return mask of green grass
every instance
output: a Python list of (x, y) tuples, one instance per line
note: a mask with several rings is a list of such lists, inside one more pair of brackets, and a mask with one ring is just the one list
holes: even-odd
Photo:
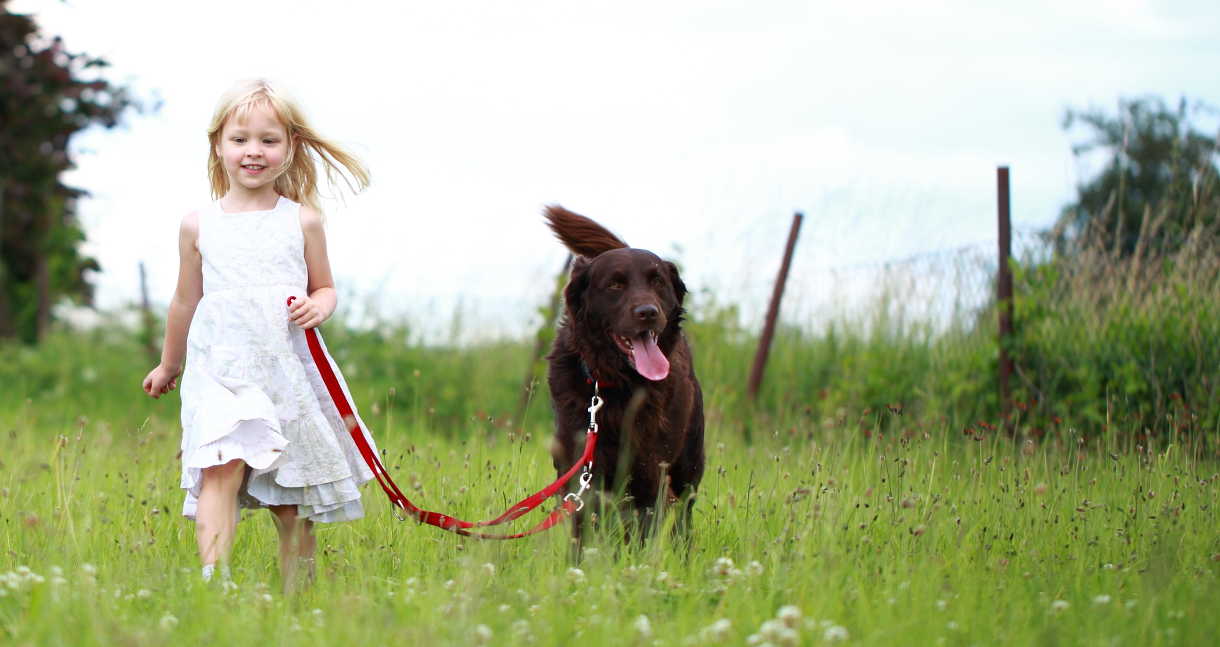
[[(165, 401), (150, 419), (74, 417), (26, 406), (0, 413), (6, 450), (0, 462), (0, 642), (7, 644), (543, 644), (740, 644), (766, 629), (772, 644), (816, 644), (844, 630), (853, 644), (1207, 644), (1220, 630), (1214, 602), (1220, 591), (1220, 479), (1217, 466), (1167, 446), (1121, 455), (1099, 447), (1082, 452), (1073, 442), (1024, 443), (985, 434), (970, 440), (906, 428), (902, 416), (756, 433), (750, 444), (723, 424), (710, 426), (708, 465), (689, 547), (662, 533), (648, 545), (624, 547), (612, 532), (595, 536), (578, 566), (569, 561), (566, 528), (512, 542), (482, 542), (395, 520), (377, 488), (366, 488), (367, 519), (320, 530), (319, 581), (295, 598), (279, 594), (271, 515), (251, 512), (239, 526), (233, 565), (237, 589), (228, 593), (199, 583), (192, 524), (180, 517), (175, 403)], [(483, 519), (552, 478), (544, 422), (530, 426), (524, 436), (473, 427), (464, 436), (442, 435), (384, 411), (369, 415), (396, 479), (418, 504)], [(791, 633), (772, 621), (786, 606)]]
[[(1220, 257), (1214, 244), (1170, 259), (1063, 259), (1018, 271), (1016, 413), (1002, 420), (995, 385), (994, 312), (968, 313), (937, 329), (903, 315), (901, 301), (881, 301), (865, 321), (841, 321), (819, 332), (787, 324), (778, 331), (757, 402), (743, 394), (757, 340), (733, 309), (698, 293), (688, 329), (706, 401), (708, 462), (689, 546), (663, 532), (646, 545), (624, 546), (612, 522), (595, 535), (579, 565), (572, 563), (566, 528), (512, 542), (482, 542), (395, 520), (376, 486), (366, 487), (367, 519), (320, 530), (319, 581), (302, 595), (280, 595), (271, 515), (250, 513), (239, 527), (233, 563), (237, 589), (225, 592), (199, 583), (193, 524), (179, 517), (177, 397), (152, 401), (137, 390), (152, 363), (135, 336), (116, 323), (88, 333), (52, 332), (38, 348), (0, 344), (0, 645), (279, 644), (580, 644), (589, 645), (816, 644), (840, 639), (863, 644), (1210, 644), (1220, 632), (1215, 602), (1220, 591), (1220, 413), (1215, 366), (1220, 365)], [(525, 409), (520, 405), (534, 340), (452, 347), (420, 345), (403, 322), (352, 327), (334, 320), (324, 332), (397, 481), (417, 504), (470, 519), (487, 518), (550, 481), (551, 415), (538, 363)]]

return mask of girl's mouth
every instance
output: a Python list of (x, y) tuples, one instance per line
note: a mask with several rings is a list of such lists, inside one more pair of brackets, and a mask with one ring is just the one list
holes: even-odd
[(246, 164), (241, 166), (244, 170), (251, 174), (258, 174), (267, 168), (263, 165), (250, 164)]

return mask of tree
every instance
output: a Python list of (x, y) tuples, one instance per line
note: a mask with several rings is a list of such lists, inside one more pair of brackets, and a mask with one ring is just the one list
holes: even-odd
[(117, 87), (98, 77), (98, 71), (108, 64), (102, 59), (67, 52), (61, 39), (43, 37), (31, 17), (10, 13), (6, 0), (0, 0), (0, 339), (16, 337), (31, 343), (37, 341), (51, 320), (51, 305), (64, 298), (88, 304), (93, 295), (87, 272), (99, 270), (96, 260), (81, 255), (79, 248), (85, 237), (75, 214), (76, 200), (87, 192), (63, 185), (59, 175), (73, 167), (68, 147), (71, 136), (93, 125), (114, 127), (125, 110), (137, 107), (126, 87)]
[(1201, 104), (1190, 105), (1182, 98), (1176, 110), (1169, 110), (1161, 99), (1149, 96), (1120, 101), (1118, 115), (1112, 116), (1098, 109), (1066, 111), (1063, 126), (1066, 131), (1082, 125), (1090, 132), (1086, 140), (1073, 146), (1075, 156), (1102, 150), (1108, 159), (1100, 174), (1078, 187), (1078, 200), (1064, 208), (1055, 235), (1056, 248), (1062, 252), (1082, 244), (1102, 244), (1122, 258), (1134, 253), (1142, 237), (1144, 248), (1170, 253), (1182, 244), (1189, 232), (1216, 223), (1218, 205), (1217, 143), (1215, 134), (1206, 134), (1195, 129), (1191, 116), (1213, 110)]

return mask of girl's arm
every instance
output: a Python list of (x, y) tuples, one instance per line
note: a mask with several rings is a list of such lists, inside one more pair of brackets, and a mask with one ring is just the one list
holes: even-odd
[(316, 327), (328, 319), (337, 307), (337, 296), (334, 288), (332, 275), (327, 253), (325, 235), (320, 214), (315, 210), (307, 206), (302, 206), (300, 210), (300, 222), (304, 238), (304, 252), (308, 275), (308, 297), (295, 299), (289, 309), (289, 319), (304, 329)]
[(197, 244), (198, 236), (198, 213), (192, 212), (183, 218), (180, 228), (178, 245), (180, 257), (180, 264), (177, 285), (168, 311), (161, 363), (145, 377), (142, 388), (151, 396), (157, 398), (176, 387), (176, 378), (180, 374), (186, 351), (186, 337), (197, 305), (202, 296), (202, 263)]

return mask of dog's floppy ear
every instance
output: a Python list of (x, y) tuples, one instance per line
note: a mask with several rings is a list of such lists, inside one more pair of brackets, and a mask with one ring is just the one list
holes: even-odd
[(665, 264), (668, 270), (671, 284), (673, 287), (678, 305), (682, 307), (687, 290), (685, 285), (680, 276), (677, 266), (673, 263), (667, 261)]
[(584, 295), (589, 283), (589, 269), (592, 263), (583, 256), (573, 256), (570, 267), (570, 277), (564, 292), (564, 298), (569, 318), (575, 318), (584, 305)]

